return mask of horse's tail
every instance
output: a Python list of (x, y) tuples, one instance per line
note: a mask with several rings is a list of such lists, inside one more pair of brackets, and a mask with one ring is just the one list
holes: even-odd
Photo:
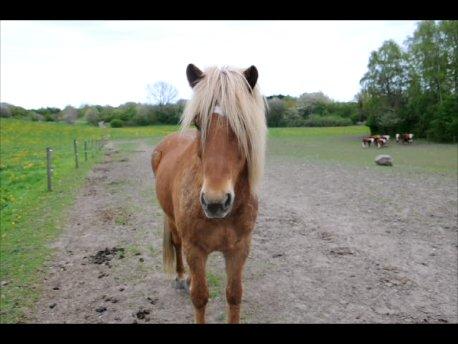
[(168, 219), (164, 218), (163, 242), (163, 262), (164, 270), (167, 274), (171, 274), (174, 272), (175, 262), (175, 249), (172, 240), (172, 234), (168, 223)]

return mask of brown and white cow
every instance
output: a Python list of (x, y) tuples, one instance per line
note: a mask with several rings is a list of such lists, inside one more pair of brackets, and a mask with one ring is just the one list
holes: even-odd
[(414, 135), (410, 133), (406, 133), (402, 134), (396, 134), (396, 142), (399, 143), (413, 143), (413, 137)]
[(377, 146), (377, 148), (381, 148), (385, 146), (386, 146), (386, 145), (388, 141), (387, 137), (381, 136), (377, 138), (376, 137), (375, 142)]
[(390, 136), (388, 135), (373, 135), (365, 137), (362, 140), (362, 146), (363, 148), (370, 147), (373, 143), (379, 148), (386, 146), (389, 140)]
[(363, 148), (370, 147), (373, 142), (374, 144), (375, 138), (370, 136), (368, 137), (363, 137), (362, 142), (362, 146)]

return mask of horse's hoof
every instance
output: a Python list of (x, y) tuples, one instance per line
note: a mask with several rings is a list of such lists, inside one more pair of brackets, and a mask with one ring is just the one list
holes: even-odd
[(189, 292), (188, 284), (187, 283), (186, 279), (180, 279), (177, 277), (174, 282), (174, 288), (178, 289), (179, 290), (183, 290), (187, 292)]
[(184, 280), (186, 281), (185, 282), (184, 289), (187, 294), (190, 294), (190, 279), (188, 278)]

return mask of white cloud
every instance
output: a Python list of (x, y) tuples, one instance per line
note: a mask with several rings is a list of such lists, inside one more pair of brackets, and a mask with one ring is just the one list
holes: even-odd
[(260, 75), (259, 82), (264, 95), (283, 93), (297, 96), (304, 92), (322, 91), (336, 100), (351, 100), (359, 89), (359, 80), (365, 72), (370, 52), (378, 48), (384, 40), (393, 39), (400, 44), (415, 30), (416, 21), (1, 21), (1, 101), (30, 108), (45, 106), (78, 106), (83, 103), (117, 105), (129, 101), (146, 102), (146, 84), (161, 80), (167, 81), (177, 87), (180, 97), (188, 98), (192, 95), (185, 77), (185, 66), (191, 62), (202, 68), (212, 65), (230, 65), (240, 67), (257, 65)]

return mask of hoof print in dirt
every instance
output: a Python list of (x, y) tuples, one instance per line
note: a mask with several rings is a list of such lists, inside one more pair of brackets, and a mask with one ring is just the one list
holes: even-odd
[(145, 309), (141, 308), (140, 310), (135, 313), (136, 318), (142, 320), (148, 321), (150, 320), (149, 317), (145, 317), (150, 314), (150, 310), (149, 309)]
[(353, 255), (354, 253), (347, 247), (337, 247), (339, 248), (332, 249), (330, 252), (331, 255), (336, 256)]
[(157, 298), (155, 298), (147, 297), (148, 302), (151, 304), (155, 305), (159, 299)]
[(56, 308), (54, 307), (58, 304), (55, 303), (53, 303), (49, 305), (50, 310), (51, 309)]
[(106, 311), (107, 309), (107, 308), (102, 306), (102, 307), (97, 308), (95, 311), (98, 313), (102, 313)]
[(124, 248), (120, 248), (114, 247), (111, 249), (107, 248), (104, 250), (99, 251), (94, 255), (89, 257), (90, 262), (94, 264), (101, 264), (106, 263), (112, 260), (116, 255), (119, 251), (119, 258), (124, 258)]
[(119, 300), (113, 297), (105, 297), (103, 298), (105, 302), (117, 303), (118, 301)]
[(284, 256), (284, 254), (282, 253), (277, 253), (279, 254), (275, 254), (271, 257), (275, 258), (278, 258)]

